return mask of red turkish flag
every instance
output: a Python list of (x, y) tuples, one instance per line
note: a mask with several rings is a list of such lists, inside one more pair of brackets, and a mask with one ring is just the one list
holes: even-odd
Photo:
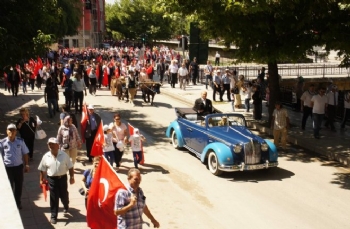
[(96, 69), (95, 73), (97, 78), (97, 80), (99, 80), (100, 74), (100, 66), (98, 65), (96, 65)]
[(101, 119), (101, 122), (97, 130), (94, 141), (92, 146), (91, 153), (92, 156), (102, 156), (103, 154), (103, 146), (105, 143), (104, 133), (103, 128), (103, 123)]
[(88, 114), (86, 104), (84, 104), (83, 107), (81, 122), (81, 135), (82, 141), (84, 144), (85, 140), (85, 132), (87, 124), (88, 118)]
[(87, 223), (89, 228), (100, 229), (106, 229), (117, 228), (117, 218), (114, 214), (114, 206), (115, 196), (119, 189), (126, 189), (125, 185), (121, 181), (116, 173), (107, 161), (103, 155), (94, 176), (94, 178), (89, 191), (87, 206)]
[[(128, 122), (128, 126), (129, 134), (130, 136), (134, 134), (134, 131), (135, 127), (134, 127), (129, 123)], [(142, 159), (140, 163), (142, 166), (144, 163), (144, 155), (143, 144), (141, 140), (141, 147), (142, 155)]]

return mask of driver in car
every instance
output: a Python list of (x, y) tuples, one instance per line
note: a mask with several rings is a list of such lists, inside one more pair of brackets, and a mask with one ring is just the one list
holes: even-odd
[(193, 109), (199, 114), (197, 115), (202, 115), (204, 116), (208, 114), (212, 114), (213, 112), (213, 108), (211, 100), (207, 99), (207, 93), (206, 91), (202, 91), (201, 94), (201, 98), (200, 98), (196, 100), (195, 99), (195, 103)]
[(227, 126), (228, 124), (227, 116), (223, 116), (221, 120), (218, 122), (218, 126)]

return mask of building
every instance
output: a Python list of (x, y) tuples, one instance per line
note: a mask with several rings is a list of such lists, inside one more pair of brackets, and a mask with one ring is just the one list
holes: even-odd
[(73, 48), (80, 48), (89, 47), (96, 48), (101, 47), (102, 43), (105, 33), (106, 29), (105, 22), (105, 0), (85, 0), (85, 4), (82, 9), (83, 13), (80, 26), (78, 30), (78, 34), (74, 36), (67, 36), (59, 40), (59, 44), (64, 47)]

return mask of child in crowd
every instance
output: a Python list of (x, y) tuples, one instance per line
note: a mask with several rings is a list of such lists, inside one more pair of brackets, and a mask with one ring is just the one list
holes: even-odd
[(142, 142), (146, 141), (146, 138), (142, 135), (140, 135), (139, 130), (140, 129), (135, 128), (134, 130), (134, 134), (130, 136), (129, 141), (130, 144), (133, 152), (134, 162), (135, 168), (138, 168), (138, 164), (142, 161)]
[(112, 167), (115, 160), (114, 155), (115, 149), (113, 143), (113, 137), (111, 128), (107, 125), (105, 125), (103, 126), (105, 141), (105, 145), (104, 143), (103, 149), (104, 155), (107, 160), (110, 164)]

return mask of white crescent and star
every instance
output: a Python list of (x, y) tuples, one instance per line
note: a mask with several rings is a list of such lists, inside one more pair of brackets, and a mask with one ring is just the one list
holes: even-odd
[(100, 197), (98, 200), (98, 204), (100, 208), (102, 204), (107, 198), (109, 189), (109, 184), (107, 179), (105, 178), (100, 178), (100, 184), (101, 182), (104, 186), (104, 194), (103, 199), (104, 200), (100, 201)]

